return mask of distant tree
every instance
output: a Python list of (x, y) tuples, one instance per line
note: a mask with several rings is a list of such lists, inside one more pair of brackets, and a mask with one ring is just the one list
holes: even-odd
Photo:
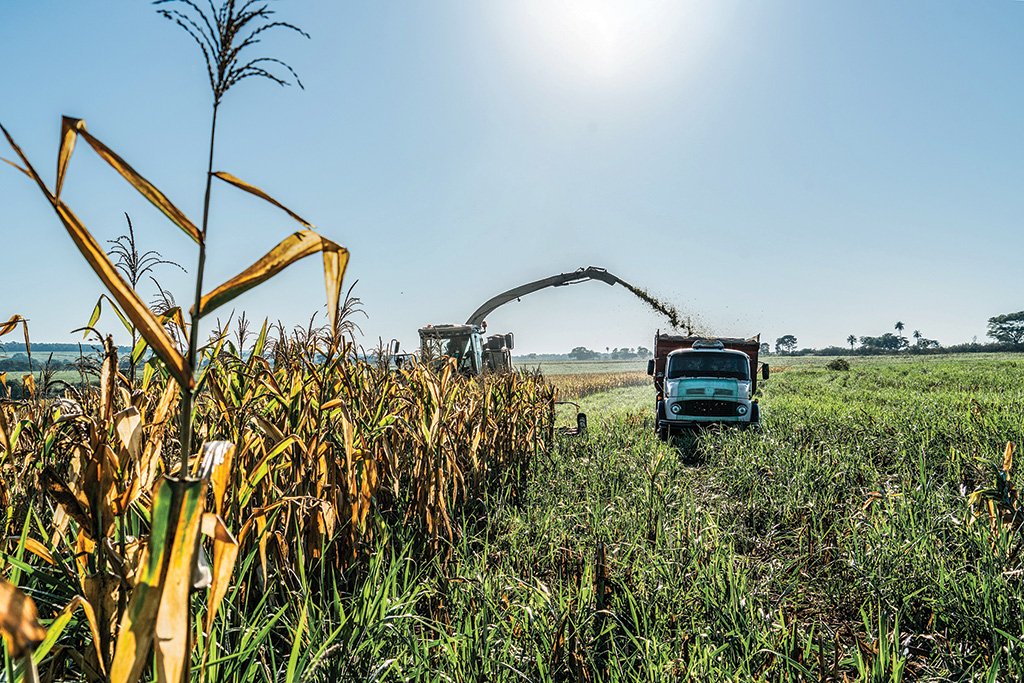
[(1009, 313), (992, 317), (988, 319), (988, 336), (1000, 342), (1018, 344), (1024, 342), (1024, 311), (1019, 311), (1014, 313)]
[(762, 355), (770, 355), (770, 345), (766, 342), (760, 343), (759, 353)]
[(891, 351), (897, 351), (907, 347), (907, 342), (906, 338), (889, 333), (885, 333), (879, 337), (875, 337), (865, 336), (860, 338), (860, 342), (863, 347), (870, 350)]
[(899, 336), (902, 336), (902, 333), (905, 328), (904, 322), (898, 320), (895, 324), (894, 328)]
[(920, 342), (922, 338), (922, 335), (919, 330), (914, 330), (912, 334), (912, 336), (915, 340), (915, 344), (919, 346), (920, 346)]
[(797, 339), (794, 335), (788, 334), (776, 339), (775, 345), (776, 353), (790, 353), (794, 352), (797, 346)]
[(636, 357), (646, 358), (653, 355), (652, 354), (651, 350), (641, 346), (642, 347), (637, 347), (636, 352)]
[(847, 337), (847, 339), (846, 340), (852, 351), (857, 341), (857, 337), (855, 335), (851, 334)]
[(571, 359), (578, 360), (593, 360), (599, 358), (600, 354), (584, 347), (580, 346), (573, 349), (568, 354)]

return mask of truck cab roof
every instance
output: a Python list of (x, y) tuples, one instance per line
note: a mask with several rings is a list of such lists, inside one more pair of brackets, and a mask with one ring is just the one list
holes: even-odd
[(684, 348), (671, 351), (668, 355), (669, 357), (682, 354), (697, 354), (706, 353), (723, 354), (739, 355), (745, 358), (749, 359), (749, 355), (745, 352), (733, 349), (699, 348)]

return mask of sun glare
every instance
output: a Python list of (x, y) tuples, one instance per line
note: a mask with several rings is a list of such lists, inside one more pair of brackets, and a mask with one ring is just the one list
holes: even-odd
[(538, 73), (580, 86), (608, 88), (646, 84), (673, 77), (707, 36), (707, 11), (702, 12), (692, 3), (680, 0), (526, 0), (502, 4), (501, 20), (506, 40), (515, 55)]

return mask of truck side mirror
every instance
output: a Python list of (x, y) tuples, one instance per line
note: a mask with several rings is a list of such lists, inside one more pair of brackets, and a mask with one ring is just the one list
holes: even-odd
[(400, 343), (397, 339), (393, 339), (389, 345), (389, 355), (393, 356), (398, 355), (400, 348)]
[(505, 344), (507, 349), (512, 350), (514, 347), (514, 337), (513, 333), (507, 333), (505, 336)]
[(577, 431), (580, 435), (587, 431), (588, 423), (586, 414), (580, 411), (577, 415)]
[(762, 366), (762, 380), (768, 380), (770, 373), (770, 369), (768, 364), (764, 363)]
[(655, 359), (649, 359), (647, 366), (647, 374), (653, 376), (655, 369)]

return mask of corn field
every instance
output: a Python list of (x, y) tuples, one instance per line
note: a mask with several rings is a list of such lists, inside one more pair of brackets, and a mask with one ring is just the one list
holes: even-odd
[[(221, 603), (230, 591), (232, 608), (246, 613), (267, 596), (342, 590), (356, 583), (380, 529), (398, 525), (415, 531), (416, 557), (441, 562), (491, 496), (513, 499), (531, 464), (550, 447), (554, 389), (539, 376), (514, 374), (478, 379), (460, 377), (452, 363), (433, 368), (419, 364), (399, 370), (357, 358), (327, 334), (271, 336), (265, 324), (253, 347), (242, 352), (224, 338), (207, 350), (194, 422), (203, 450), (189, 460), (187, 477), (169, 477), (180, 455), (173, 433), (179, 394), (176, 384), (151, 363), (136, 387), (117, 371), (116, 352), (108, 341), (100, 388), (76, 390), (56, 399), (40, 396), (0, 405), (0, 498), (6, 511), (3, 528), (11, 585), (29, 571), (38, 590), (44, 585), (49, 609), (63, 609), (46, 634), (36, 628), (12, 654), (50, 663), (49, 676), (59, 678), (78, 671), (90, 680), (139, 680), (152, 646), (161, 680), (180, 680), (189, 665), (190, 623), (201, 616), (203, 633), (209, 634)], [(59, 634), (75, 609), (85, 614), (88, 630)], [(238, 557), (249, 558), (247, 567), (236, 567)]]

